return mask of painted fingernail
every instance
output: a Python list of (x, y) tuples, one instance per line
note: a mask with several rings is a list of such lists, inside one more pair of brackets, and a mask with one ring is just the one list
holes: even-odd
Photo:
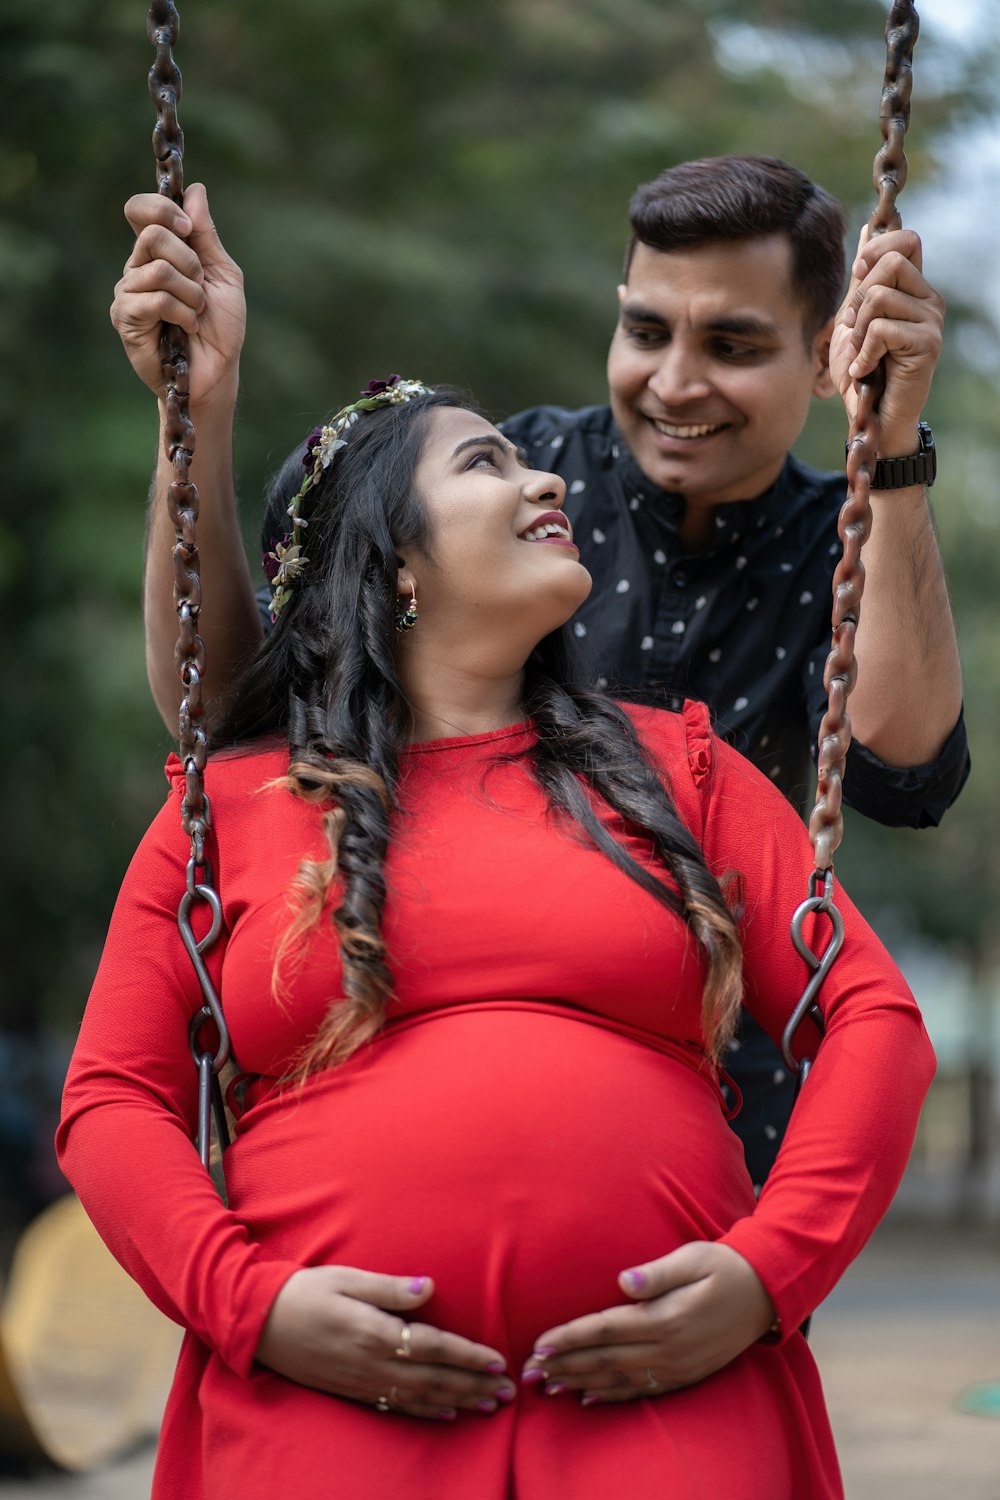
[(495, 1393), (497, 1400), (506, 1403), (513, 1402), (516, 1398), (516, 1388), (504, 1386), (497, 1389)]
[(424, 1276), (412, 1278), (409, 1282), (408, 1287), (409, 1294), (415, 1296), (421, 1295), (424, 1291), (427, 1285), (428, 1278)]
[(553, 1346), (544, 1345), (536, 1347), (533, 1351), (533, 1358), (544, 1360), (555, 1355), (557, 1351)]
[(563, 1392), (567, 1389), (566, 1383), (562, 1381), (556, 1380), (547, 1383), (544, 1388), (544, 1394), (551, 1396), (557, 1395)]
[(476, 1401), (476, 1406), (479, 1411), (485, 1414), (491, 1414), (497, 1410), (497, 1405), (496, 1401), (486, 1398)]
[(635, 1269), (630, 1269), (622, 1272), (622, 1279), (625, 1283), (629, 1291), (638, 1292), (645, 1290), (647, 1287), (647, 1279), (645, 1275), (641, 1270)]
[(521, 1376), (522, 1383), (528, 1385), (544, 1381), (547, 1379), (547, 1372), (541, 1368), (535, 1367), (524, 1370)]
[(504, 1374), (506, 1371), (506, 1363), (500, 1359), (489, 1363), (486, 1367), (487, 1372), (493, 1374)]
[(588, 1394), (583, 1397), (580, 1404), (584, 1407), (589, 1407), (601, 1403), (602, 1398), (596, 1395)]
[(439, 1419), (446, 1422), (452, 1422), (456, 1420), (457, 1414), (456, 1409), (441, 1409), (438, 1414)]

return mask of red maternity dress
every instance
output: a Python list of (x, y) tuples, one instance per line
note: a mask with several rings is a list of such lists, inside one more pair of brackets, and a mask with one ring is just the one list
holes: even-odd
[[(188, 1329), (164, 1423), (154, 1500), (473, 1500), (823, 1500), (843, 1494), (817, 1372), (798, 1325), (832, 1287), (885, 1210), (904, 1167), (933, 1060), (914, 1000), (883, 948), (841, 892), (848, 939), (822, 995), (828, 1031), (772, 1176), (756, 1205), (738, 1141), (724, 1120), (717, 1081), (700, 1054), (701, 962), (683, 926), (549, 811), (528, 767), (533, 732), (522, 727), (414, 746), (404, 757), (403, 814), (388, 862), (387, 942), (397, 986), (383, 1033), (341, 1068), (277, 1096), (258, 1089), (225, 1161), (229, 1208), (220, 1203), (190, 1144), (196, 1092), (186, 1028), (200, 998), (174, 924), (188, 850), (179, 825), (180, 776), (134, 858), (118, 902), (68, 1078), (59, 1142), (63, 1166), (109, 1246), (157, 1305)], [(541, 1330), (621, 1301), (617, 1272), (694, 1240), (720, 1240), (742, 1253), (758, 1271), (783, 1319), (781, 1343), (755, 1345), (717, 1375), (680, 1392), (594, 1409), (531, 1387), (491, 1417), (461, 1411), (454, 1425), (423, 1421), (308, 1390), (253, 1362), (270, 1303), (295, 1269), (327, 1262), (436, 1279), (435, 1297), (416, 1317), (503, 1349), (515, 1377)], [(242, 1069), (277, 1077), (338, 993), (338, 957), (326, 920), (283, 1006), (270, 996), (273, 946), (290, 919), (286, 895), (303, 853), (324, 854), (317, 811), (267, 784), (285, 771), (286, 753), (218, 756), (207, 770), (226, 932), (211, 957)], [(747, 1005), (777, 1035), (805, 978), (788, 938), (789, 915), (805, 894), (811, 854), (795, 812), (747, 762), (711, 736), (704, 708), (689, 704), (683, 715), (629, 710), (714, 870), (743, 874)], [(649, 851), (604, 809), (602, 815), (641, 860)]]

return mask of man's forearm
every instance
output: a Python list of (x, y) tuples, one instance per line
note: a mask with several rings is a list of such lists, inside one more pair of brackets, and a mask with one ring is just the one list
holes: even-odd
[[(223, 704), (239, 671), (261, 638), (261, 625), (238, 521), (233, 476), (232, 446), (234, 398), (232, 402), (190, 411), (196, 434), (196, 447), (190, 473), (200, 495), (197, 541), (204, 597), (199, 629), (205, 643), (204, 701), (210, 718)], [(178, 628), (174, 597), (172, 550), (175, 538), (165, 499), (173, 476), (164, 448), (161, 410), (160, 447), (150, 500), (144, 581), (144, 609), (147, 673), (154, 700), (170, 732), (175, 734), (182, 689), (173, 661)]]
[(930, 508), (922, 486), (889, 493), (872, 492), (873, 527), (863, 554), (866, 578), (857, 638), (858, 684), (849, 701), (854, 736), (887, 764), (898, 766), (920, 765), (935, 760), (958, 719), (962, 700), (961, 668), (944, 572)]

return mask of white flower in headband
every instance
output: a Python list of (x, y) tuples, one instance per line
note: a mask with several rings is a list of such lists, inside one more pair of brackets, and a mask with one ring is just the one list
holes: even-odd
[(418, 380), (404, 380), (398, 375), (391, 375), (386, 381), (371, 381), (359, 400), (341, 410), (323, 427), (315, 429), (308, 437), (303, 462), (307, 474), (300, 489), (288, 506), (287, 513), (291, 520), (291, 531), (280, 540), (272, 539), (272, 549), (264, 557), (264, 570), (272, 586), (271, 618), (274, 622), (290, 597), (292, 587), (308, 563), (303, 551), (303, 534), (308, 523), (301, 513), (302, 502), (309, 491), (330, 466), (339, 451), (347, 446), (347, 435), (362, 413), (404, 403), (418, 396), (433, 394), (433, 390)]

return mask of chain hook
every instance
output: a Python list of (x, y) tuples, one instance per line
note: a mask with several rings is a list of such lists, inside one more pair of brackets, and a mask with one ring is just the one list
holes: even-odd
[[(843, 945), (845, 932), (843, 918), (833, 900), (833, 869), (815, 869), (810, 876), (807, 897), (797, 908), (791, 920), (791, 937), (793, 945), (812, 973), (782, 1035), (782, 1052), (788, 1070), (799, 1078), (800, 1084), (805, 1081), (812, 1063), (810, 1058), (797, 1059), (793, 1050), (793, 1040), (800, 1025), (807, 1016), (822, 1034), (824, 1029), (823, 1015), (815, 999)], [(804, 933), (806, 919), (813, 914), (824, 915), (829, 919), (832, 931), (825, 948), (819, 954), (809, 946)]]

